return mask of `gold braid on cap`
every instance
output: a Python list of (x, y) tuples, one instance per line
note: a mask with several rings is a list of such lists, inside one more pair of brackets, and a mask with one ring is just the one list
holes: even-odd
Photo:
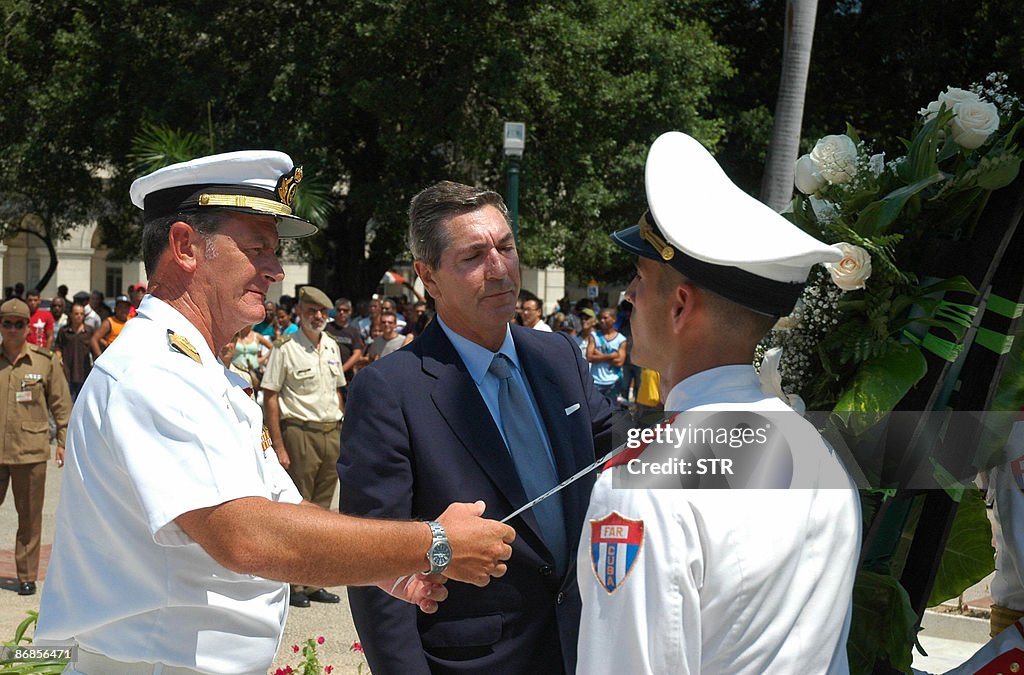
[(280, 203), (270, 199), (244, 195), (203, 194), (198, 197), (198, 206), (240, 207), (252, 209), (256, 211), (281, 215), (292, 215), (292, 210), (289, 205)]
[(640, 236), (654, 247), (665, 261), (671, 260), (675, 254), (675, 249), (664, 240), (660, 235), (656, 227), (649, 222), (648, 218), (650, 211), (644, 213), (639, 220)]

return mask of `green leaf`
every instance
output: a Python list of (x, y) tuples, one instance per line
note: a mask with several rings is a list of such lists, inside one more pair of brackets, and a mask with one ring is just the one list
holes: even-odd
[(873, 673), (876, 661), (881, 660), (906, 673), (911, 673), (912, 655), (911, 649), (914, 642), (914, 629), (917, 619), (906, 591), (895, 578), (889, 575), (859, 569), (855, 582), (853, 594), (853, 611), (850, 635), (847, 644), (850, 672), (855, 675)]
[(992, 533), (983, 494), (978, 489), (970, 489), (965, 491), (960, 501), (930, 597), (927, 605), (933, 606), (952, 598), (958, 597), (963, 591), (980, 581), (994, 570), (994, 550), (991, 543)]
[(207, 152), (206, 140), (192, 132), (186, 132), (147, 122), (143, 124), (142, 130), (132, 139), (132, 151), (129, 155), (129, 167), (132, 172), (140, 175), (151, 172), (172, 164), (190, 160)]
[(960, 146), (953, 141), (952, 135), (948, 135), (945, 140), (944, 144), (941, 149), (936, 161), (940, 163), (960, 153)]
[(937, 172), (938, 168), (937, 159), (940, 141), (939, 132), (946, 127), (953, 116), (952, 111), (944, 106), (931, 120), (924, 124), (911, 141), (905, 160), (901, 162), (897, 170), (902, 179), (909, 184), (915, 183)]
[(1003, 154), (998, 160), (987, 164), (988, 157), (984, 158), (978, 168), (980, 172), (976, 179), (979, 187), (990, 190), (995, 190), (1007, 186), (1015, 180), (1019, 172), (1021, 162), (1021, 158)]
[(853, 140), (854, 144), (859, 145), (861, 140), (854, 127), (848, 122), (846, 124), (846, 130), (845, 134)]
[(895, 190), (882, 199), (870, 204), (861, 211), (853, 228), (858, 233), (865, 237), (875, 236), (882, 233), (897, 218), (909, 199), (922, 190), (935, 183), (943, 180), (945, 176), (941, 172), (936, 172), (911, 184)]
[(930, 294), (938, 292), (957, 291), (975, 295), (979, 292), (974, 285), (963, 275), (958, 275), (947, 279), (921, 285), (920, 289), (921, 293)]
[(38, 619), (38, 612), (29, 611), (27, 617), (18, 626), (15, 632), (13, 643), (17, 645), (23, 641), (30, 642), (30, 639), (23, 637), (28, 628), (36, 623)]
[(839, 417), (853, 434), (860, 435), (893, 409), (907, 393), (927, 372), (927, 362), (917, 346), (898, 344), (889, 349), (886, 353), (863, 362), (835, 405), (833, 412)]

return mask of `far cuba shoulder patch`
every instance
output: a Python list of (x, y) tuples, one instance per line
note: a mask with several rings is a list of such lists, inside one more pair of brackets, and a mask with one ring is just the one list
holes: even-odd
[(610, 595), (620, 588), (625, 581), (637, 560), (642, 549), (644, 538), (644, 521), (628, 519), (614, 511), (603, 518), (590, 521), (591, 527), (591, 554), (594, 574), (599, 582)]

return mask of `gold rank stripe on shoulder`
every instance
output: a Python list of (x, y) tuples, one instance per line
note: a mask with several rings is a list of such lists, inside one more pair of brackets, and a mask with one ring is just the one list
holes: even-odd
[(292, 335), (283, 335), (278, 338), (273, 343), (275, 347), (280, 347), (288, 342), (292, 339)]
[(183, 336), (176, 334), (171, 329), (167, 329), (168, 342), (170, 347), (187, 356), (202, 366), (202, 362), (198, 352), (192, 344)]

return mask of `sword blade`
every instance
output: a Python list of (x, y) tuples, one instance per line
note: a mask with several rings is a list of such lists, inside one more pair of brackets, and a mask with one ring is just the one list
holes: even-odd
[(505, 523), (560, 491), (602, 465), (626, 449), (626, 444), (623, 443), (592, 464), (576, 473), (561, 483), (546, 492), (531, 500), (500, 521), (501, 523)]

